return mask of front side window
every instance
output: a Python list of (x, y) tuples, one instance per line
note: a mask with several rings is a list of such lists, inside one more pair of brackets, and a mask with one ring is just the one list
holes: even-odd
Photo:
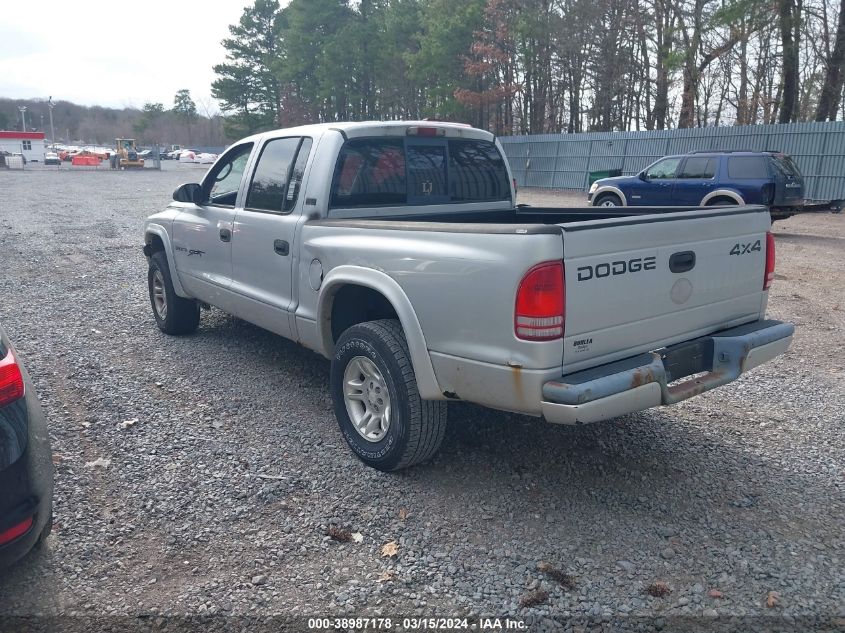
[(728, 158), (728, 174), (731, 179), (767, 179), (769, 176), (765, 158), (761, 156), (738, 156)]
[(234, 208), (239, 188), (253, 144), (245, 143), (229, 150), (218, 163), (213, 166), (206, 178), (204, 184), (204, 190), (208, 192), (206, 196), (207, 204)]
[(31, 141), (29, 140), (26, 140), (22, 141), (22, 149), (25, 150), (31, 150), (32, 148)]
[(678, 178), (697, 179), (710, 179), (714, 177), (716, 165), (716, 159), (712, 157), (696, 157), (687, 159)]
[(301, 139), (297, 137), (275, 139), (266, 143), (259, 158), (247, 196), (246, 208), (266, 211), (281, 212), (283, 208), (291, 166)]
[(679, 157), (670, 157), (659, 161), (650, 167), (648, 168), (647, 175), (649, 179), (672, 179), (676, 177), (675, 175), (681, 160)]

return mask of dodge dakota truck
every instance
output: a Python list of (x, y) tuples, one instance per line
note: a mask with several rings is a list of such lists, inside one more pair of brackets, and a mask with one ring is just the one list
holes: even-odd
[(764, 207), (741, 206), (728, 209), (606, 208), (541, 208), (517, 206), (509, 167), (493, 134), (467, 126), (425, 121), (318, 124), (258, 134), (231, 145), (200, 182), (179, 186), (168, 208), (149, 217), (144, 228), (150, 302), (158, 328), (170, 335), (188, 334), (198, 327), (201, 307), (213, 306), (301, 344), (331, 359), (330, 388), (340, 432), (356, 455), (370, 467), (396, 471), (432, 457), (444, 437), (448, 400), (461, 400), (565, 424), (588, 423), (686, 399), (729, 382), (788, 349), (794, 326), (765, 318), (768, 290), (774, 274), (775, 253), (769, 214)]

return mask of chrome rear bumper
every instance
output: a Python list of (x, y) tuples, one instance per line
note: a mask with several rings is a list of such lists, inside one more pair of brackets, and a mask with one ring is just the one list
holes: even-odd
[(569, 375), (547, 382), (543, 386), (542, 411), (546, 421), (565, 424), (591, 423), (656, 406), (673, 404), (733, 381), (743, 373), (783, 353), (790, 345), (795, 325), (772, 320), (764, 320), (725, 330), (687, 342)]

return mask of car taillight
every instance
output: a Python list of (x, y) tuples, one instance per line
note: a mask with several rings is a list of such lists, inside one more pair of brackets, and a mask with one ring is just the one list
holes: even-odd
[(530, 269), (520, 282), (516, 296), (514, 325), (516, 338), (532, 341), (548, 341), (562, 338), (564, 331), (565, 305), (565, 287), (563, 261), (557, 261), (540, 264)]
[(21, 398), (24, 394), (24, 389), (23, 378), (13, 353), (10, 349), (7, 354), (0, 362), (0, 406), (4, 406)]
[(763, 290), (768, 290), (774, 278), (775, 266), (775, 242), (773, 234), (771, 232), (767, 232), (766, 237), (766, 255), (765, 274), (763, 286)]
[(22, 522), (0, 533), (0, 546), (4, 545), (16, 539), (29, 531), (33, 524), (33, 517), (29, 517)]

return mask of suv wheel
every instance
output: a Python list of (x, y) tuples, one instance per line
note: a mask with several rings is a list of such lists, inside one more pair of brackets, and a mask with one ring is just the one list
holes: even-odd
[(594, 206), (601, 207), (615, 207), (622, 206), (621, 199), (616, 194), (610, 193), (604, 193), (597, 197)]
[(200, 307), (196, 301), (178, 296), (173, 288), (168, 263), (164, 251), (158, 251), (152, 255), (149, 262), (148, 279), (149, 295), (154, 316), (158, 326), (161, 331), (171, 335), (189, 334), (195, 331), (198, 327), (200, 315)]
[(398, 321), (385, 319), (358, 324), (346, 330), (338, 341), (331, 369), (331, 390), (335, 413), (342, 433), (353, 452), (367, 465), (382, 471), (396, 471), (427, 460), (435, 454), (441, 445), (446, 429), (447, 407), (445, 402), (424, 400), (420, 398), (405, 336)]

